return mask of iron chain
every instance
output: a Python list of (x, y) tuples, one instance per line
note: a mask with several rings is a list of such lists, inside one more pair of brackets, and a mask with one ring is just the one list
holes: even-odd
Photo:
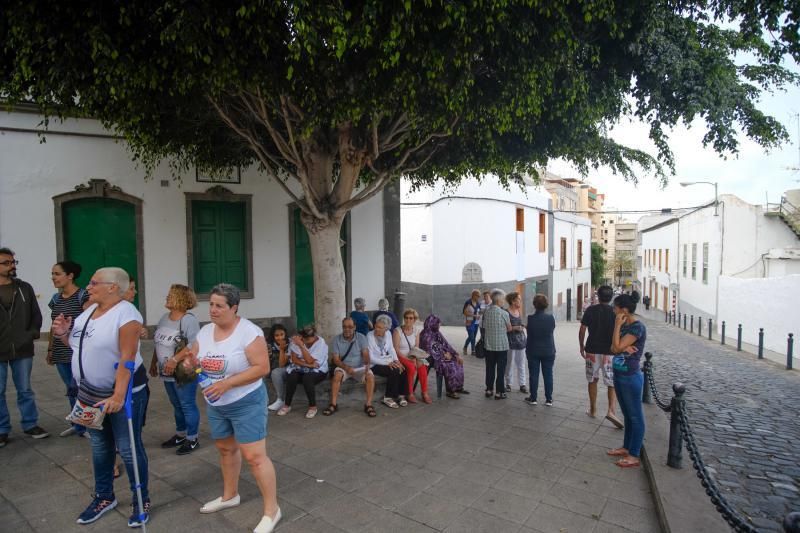
[(648, 366), (645, 372), (647, 378), (649, 382), (652, 395), (655, 400), (656, 404), (659, 408), (665, 412), (671, 412), (671, 404), (663, 401), (658, 392), (653, 376), (652, 371), (652, 367)]

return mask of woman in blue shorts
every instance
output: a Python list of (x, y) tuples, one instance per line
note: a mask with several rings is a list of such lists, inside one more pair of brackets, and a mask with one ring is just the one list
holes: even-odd
[(219, 452), (223, 479), (223, 496), (204, 504), (200, 513), (211, 513), (240, 505), (238, 487), (242, 458), (248, 462), (263, 499), (263, 515), (254, 533), (267, 533), (272, 531), (281, 518), (276, 496), (276, 476), (274, 467), (266, 452), (267, 420), (267, 396), (263, 379), (269, 372), (268, 353), (262, 329), (246, 319), (237, 316), (240, 295), (237, 287), (224, 283), (216, 286), (210, 291), (209, 310), (211, 322), (201, 329), (192, 348), (193, 360), (214, 383), (203, 390), (207, 405), (207, 417), (212, 437)]

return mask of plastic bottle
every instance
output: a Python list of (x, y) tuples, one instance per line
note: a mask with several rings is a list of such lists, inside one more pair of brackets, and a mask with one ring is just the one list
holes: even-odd
[[(204, 390), (214, 384), (210, 377), (199, 368), (198, 367), (195, 371), (197, 375), (198, 381), (199, 386)], [(216, 400), (209, 399), (206, 395), (206, 399), (213, 404)]]

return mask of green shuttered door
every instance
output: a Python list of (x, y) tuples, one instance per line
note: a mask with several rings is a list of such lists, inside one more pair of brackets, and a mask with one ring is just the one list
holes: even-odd
[(208, 293), (213, 286), (221, 282), (232, 283), (244, 291), (249, 291), (246, 258), (246, 207), (244, 202), (228, 202), (194, 201), (192, 205), (192, 220), (194, 271), (194, 290), (199, 293)]

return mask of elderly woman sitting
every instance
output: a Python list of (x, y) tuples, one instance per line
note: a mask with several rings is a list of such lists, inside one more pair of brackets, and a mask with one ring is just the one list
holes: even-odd
[(291, 363), (287, 371), (286, 388), (284, 400), (285, 404), (278, 410), (277, 415), (284, 416), (290, 412), (294, 394), (298, 384), (302, 382), (309, 404), (305, 417), (309, 419), (314, 418), (318, 411), (316, 404), (316, 392), (315, 387), (327, 377), (328, 367), (328, 348), (325, 340), (317, 335), (316, 328), (312, 325), (307, 325), (296, 335), (291, 338), (292, 342), (290, 346)]
[(470, 394), (463, 388), (464, 382), (464, 375), (463, 360), (456, 350), (449, 344), (440, 330), (440, 320), (436, 315), (431, 315), (426, 318), (423, 330), (420, 335), (420, 348), (429, 354), (432, 359), (436, 372), (444, 377), (446, 391), (448, 398), (459, 399), (459, 393)]
[(367, 336), (367, 341), (372, 371), (374, 375), (387, 377), (386, 390), (382, 403), (391, 408), (396, 408), (407, 405), (405, 383), (402, 375), (404, 368), (398, 358), (391, 336), (387, 332), (390, 328), (392, 323), (390, 317), (386, 315), (381, 315), (376, 318), (373, 330)]

